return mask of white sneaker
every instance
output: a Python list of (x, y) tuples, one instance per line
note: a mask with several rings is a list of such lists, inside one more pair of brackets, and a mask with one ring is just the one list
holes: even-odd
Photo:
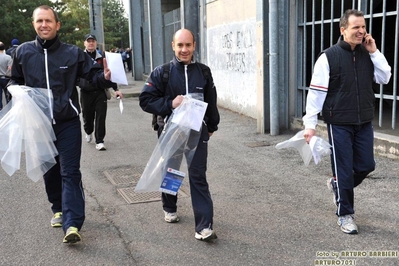
[(86, 134), (85, 138), (87, 143), (90, 143), (92, 140), (92, 134), (88, 135)]
[(207, 228), (205, 228), (199, 232), (196, 232), (195, 234), (195, 238), (198, 240), (205, 241), (209, 241), (215, 239), (217, 239), (217, 235), (215, 234), (214, 230)]
[(358, 232), (358, 228), (354, 221), (353, 215), (345, 215), (343, 216), (339, 216), (337, 223), (340, 227), (342, 232), (349, 234), (357, 234)]
[(179, 217), (178, 217), (176, 212), (171, 213), (169, 212), (164, 211), (165, 215), (166, 216), (164, 218), (166, 222), (170, 223), (174, 223), (179, 222)]
[(106, 148), (104, 144), (105, 143), (100, 143), (96, 144), (96, 149), (100, 151), (106, 150)]

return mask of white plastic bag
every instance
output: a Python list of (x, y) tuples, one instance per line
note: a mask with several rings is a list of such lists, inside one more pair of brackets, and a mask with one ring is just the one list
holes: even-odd
[(310, 148), (312, 152), (313, 158), (316, 166), (323, 156), (326, 156), (331, 154), (331, 145), (326, 141), (319, 137), (315, 136), (313, 136), (310, 141), (309, 144)]
[(58, 154), (54, 144), (55, 138), (51, 123), (51, 114), (49, 97), (41, 91), (42, 89), (23, 86), (9, 86), (8, 89), (12, 96), (12, 100), (6, 105), (10, 105), (0, 114), (0, 154), (1, 164), (6, 173), (11, 176), (20, 168), (21, 153), (25, 151), (27, 176), (34, 181), (37, 181), (56, 163), (55, 158)]
[(307, 144), (305, 139), (303, 136), (305, 130), (301, 130), (293, 137), (288, 140), (281, 142), (276, 145), (276, 149), (289, 148), (293, 148), (297, 149), (306, 166), (308, 166), (313, 156), (315, 164), (318, 164), (322, 157), (331, 153), (330, 147), (331, 148), (330, 144), (321, 138), (316, 136), (312, 137), (309, 144)]

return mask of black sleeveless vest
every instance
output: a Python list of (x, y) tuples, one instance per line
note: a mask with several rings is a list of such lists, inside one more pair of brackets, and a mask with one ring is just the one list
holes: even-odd
[(329, 48), (324, 51), (327, 57), (330, 69), (330, 77), (326, 99), (323, 106), (322, 115), (325, 122), (329, 124), (358, 125), (372, 121), (374, 117), (375, 98), (373, 88), (374, 66), (370, 58), (369, 52), (365, 49), (363, 45), (359, 45), (352, 51), (350, 45), (340, 39), (337, 44)]

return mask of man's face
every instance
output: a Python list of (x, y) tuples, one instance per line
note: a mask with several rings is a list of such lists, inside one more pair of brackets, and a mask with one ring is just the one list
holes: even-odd
[(355, 45), (361, 44), (366, 33), (366, 26), (364, 17), (351, 15), (348, 19), (348, 25), (346, 29), (342, 27), (341, 28), (341, 33), (344, 37), (344, 41), (345, 41), (351, 45), (352, 49), (353, 49), (357, 46)]
[(193, 54), (195, 50), (195, 42), (193, 41), (193, 37), (190, 31), (182, 29), (177, 32), (176, 33), (174, 39), (172, 43), (172, 48), (175, 53), (175, 56), (182, 62), (186, 65), (190, 63), (193, 56)]
[(87, 51), (92, 52), (96, 49), (97, 45), (97, 41), (91, 38), (90, 38), (85, 41), (84, 42), (85, 47)]
[(32, 24), (36, 32), (41, 39), (46, 40), (50, 40), (55, 38), (58, 30), (59, 30), (60, 26), (60, 22), (56, 22), (56, 20), (52, 10), (41, 9), (37, 9), (34, 13), (33, 15), (33, 19)]

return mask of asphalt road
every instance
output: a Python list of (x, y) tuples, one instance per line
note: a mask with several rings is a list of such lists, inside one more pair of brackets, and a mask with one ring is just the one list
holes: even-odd
[[(96, 151), (94, 143), (84, 143), (81, 163), (86, 199), (86, 220), (81, 232), (83, 239), (81, 243), (70, 245), (62, 243), (63, 230), (50, 227), (51, 210), (44, 189), (43, 181), (34, 182), (26, 177), (24, 167), (10, 178), (0, 167), (0, 265), (245, 265), (335, 265), (380, 265), (399, 265), (399, 161), (382, 157), (376, 157), (377, 169), (355, 192), (356, 221), (359, 228), (359, 235), (346, 235), (337, 227), (332, 195), (327, 189), (326, 182), (331, 173), (329, 159), (325, 158), (316, 166), (313, 162), (306, 167), (296, 151), (289, 149), (277, 150), (274, 145), (293, 136), (296, 132), (283, 132), (279, 137), (256, 133), (256, 120), (222, 109), (220, 129), (211, 138), (209, 144), (208, 179), (214, 204), (214, 227), (219, 237), (214, 243), (205, 243), (194, 239), (194, 223), (187, 181), (183, 186), (184, 195), (178, 200), (178, 211), (181, 221), (176, 224), (167, 224), (164, 220), (160, 201), (131, 204), (117, 191), (125, 191), (127, 195), (134, 187), (133, 179), (139, 177), (150, 157), (157, 140), (155, 133), (151, 129), (151, 115), (143, 112), (139, 107), (137, 97), (123, 99), (124, 111), (120, 113), (117, 100), (113, 99), (108, 104), (106, 151)], [(380, 251), (389, 251), (392, 253), (376, 253)]]

